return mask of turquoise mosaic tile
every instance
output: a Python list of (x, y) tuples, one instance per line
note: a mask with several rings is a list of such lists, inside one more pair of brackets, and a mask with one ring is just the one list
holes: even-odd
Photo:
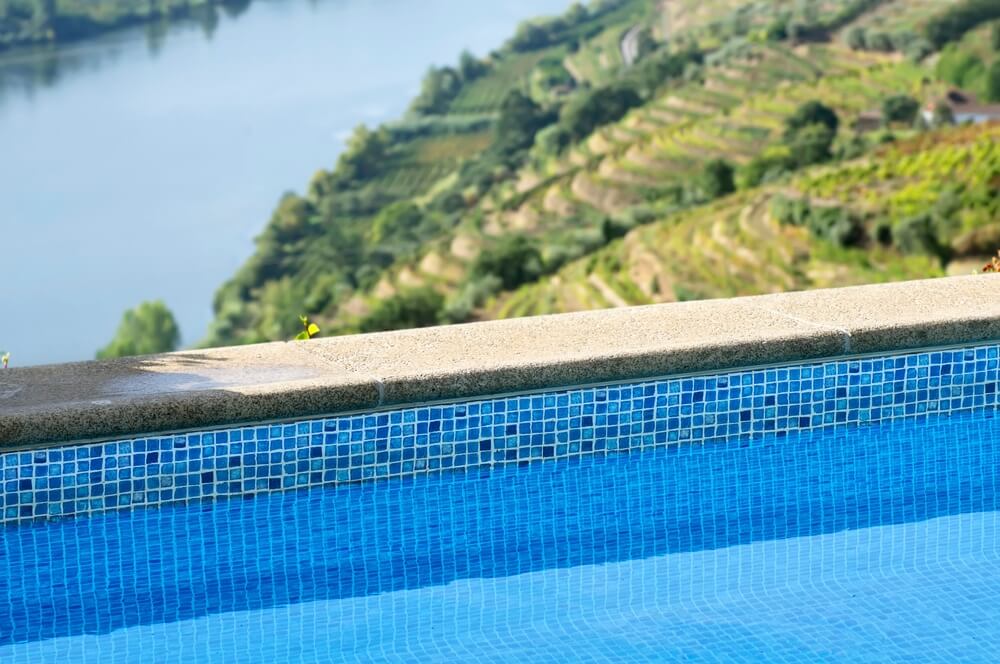
[(696, 444), (841, 426), (846, 427), (910, 417), (964, 412), (996, 405), (999, 345), (916, 352), (884, 357), (850, 359), (570, 389), (315, 419), (291, 423), (240, 427), (216, 431), (157, 436), (0, 455), (2, 522), (63, 517), (114, 509), (288, 490), (306, 487), (599, 454), (616, 454), (676, 444)]

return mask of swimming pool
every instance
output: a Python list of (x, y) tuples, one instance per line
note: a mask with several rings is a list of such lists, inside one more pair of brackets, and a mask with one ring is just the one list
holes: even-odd
[(697, 661), (995, 661), (1000, 641), (1000, 445), (996, 401), (998, 347), (990, 345), (591, 387), (273, 425), (3, 455), (5, 520), (0, 553), (0, 661), (7, 662), (659, 661), (681, 659)]

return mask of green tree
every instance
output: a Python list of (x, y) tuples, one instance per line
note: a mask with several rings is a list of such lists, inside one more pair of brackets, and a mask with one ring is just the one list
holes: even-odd
[(502, 237), (497, 244), (480, 252), (472, 266), (473, 277), (484, 277), (492, 275), (500, 279), (504, 288), (508, 290), (535, 279), (542, 273), (542, 263), (540, 251), (527, 237), (520, 235)]
[(954, 85), (964, 87), (971, 87), (973, 83), (979, 79), (985, 68), (982, 60), (974, 54), (950, 46), (943, 51), (936, 67), (936, 72), (939, 78)]
[(422, 82), (421, 91), (411, 104), (411, 110), (418, 114), (427, 115), (441, 114), (446, 112), (448, 105), (455, 97), (461, 89), (462, 81), (459, 72), (450, 67), (430, 67)]
[(925, 24), (925, 28), (928, 39), (939, 49), (949, 42), (960, 39), (966, 32), (991, 19), (1000, 18), (1000, 4), (995, 0), (960, 0), (951, 4), (948, 9), (935, 16)]
[(553, 124), (538, 132), (535, 139), (536, 149), (546, 155), (553, 156), (560, 154), (571, 142), (571, 138), (567, 129), (559, 124)]
[(400, 201), (382, 209), (371, 224), (370, 237), (372, 244), (377, 245), (388, 243), (412, 243), (418, 240), (417, 231), (423, 220), (423, 215), (420, 209), (410, 201)]
[(763, 153), (756, 156), (738, 171), (738, 181), (741, 189), (750, 189), (779, 176), (794, 167), (794, 162), (788, 154)]
[(501, 154), (507, 155), (515, 153), (532, 145), (539, 130), (546, 126), (551, 120), (551, 116), (543, 111), (530, 97), (515, 89), (506, 95), (501, 104), (499, 116), (496, 123), (494, 149)]
[(381, 128), (375, 131), (369, 130), (365, 125), (358, 125), (349, 140), (346, 148), (339, 158), (337, 168), (338, 176), (347, 184), (355, 184), (369, 179), (378, 174), (384, 163), (389, 147), (390, 140), (387, 131)]
[(373, 308), (361, 321), (359, 327), (362, 332), (370, 332), (431, 326), (437, 324), (444, 304), (444, 297), (431, 287), (420, 287), (401, 291), (395, 295), (379, 302)]
[(701, 176), (701, 191), (710, 199), (715, 199), (735, 191), (734, 168), (729, 162), (721, 159), (713, 159), (704, 166)]
[(785, 122), (784, 142), (790, 153), (792, 162), (797, 168), (824, 162), (832, 158), (832, 145), (836, 137), (836, 132), (839, 126), (839, 118), (833, 110), (819, 101), (814, 100), (802, 104)]
[(834, 133), (826, 124), (812, 124), (801, 129), (786, 141), (795, 164), (798, 168), (825, 162), (832, 158), (832, 147), (835, 137)]
[(765, 28), (765, 39), (768, 41), (782, 41), (788, 38), (789, 33), (788, 28), (788, 21), (787, 17), (781, 16), (773, 19), (769, 25)]
[(535, 21), (525, 21), (520, 24), (516, 30), (515, 35), (510, 39), (508, 43), (511, 49), (518, 52), (532, 51), (549, 45), (551, 39), (551, 35), (549, 30)]
[(175, 351), (180, 341), (180, 330), (172, 313), (162, 301), (148, 301), (141, 303), (138, 307), (126, 311), (113, 340), (104, 348), (98, 351), (97, 359), (105, 359)]
[(585, 7), (579, 2), (574, 2), (567, 10), (564, 14), (564, 18), (567, 25), (573, 26), (583, 22), (589, 18), (589, 13)]
[(925, 213), (908, 218), (898, 223), (892, 230), (892, 236), (895, 243), (900, 250), (906, 253), (927, 253), (944, 258), (947, 252), (946, 248), (942, 245), (937, 236), (935, 220), (931, 214)]
[(895, 95), (884, 100), (882, 107), (882, 112), (885, 122), (898, 122), (912, 124), (919, 111), (919, 103), (913, 97), (906, 95)]
[(1000, 21), (996, 21), (992, 26), (991, 33), (991, 41), (992, 47), (994, 51), (1000, 51)]
[(1000, 58), (997, 58), (992, 64), (986, 74), (986, 82), (985, 87), (987, 100), (996, 102), (1000, 101)]
[(817, 100), (813, 100), (803, 103), (785, 122), (785, 137), (789, 138), (802, 129), (812, 125), (825, 125), (831, 132), (835, 133), (839, 126), (839, 119), (834, 110)]
[(560, 124), (566, 128), (573, 141), (578, 141), (590, 135), (595, 128), (618, 120), (631, 109), (641, 104), (642, 98), (633, 86), (622, 82), (618, 82), (580, 94), (563, 107), (560, 116)]
[(462, 80), (467, 83), (483, 75), (489, 69), (486, 63), (485, 63), (466, 49), (460, 56), (458, 70)]

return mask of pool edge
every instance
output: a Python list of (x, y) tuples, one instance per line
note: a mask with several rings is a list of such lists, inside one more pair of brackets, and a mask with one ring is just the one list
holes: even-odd
[(396, 406), (736, 368), (1000, 340), (1000, 280), (993, 274), (646, 306), (311, 340), (183, 352), (118, 360), (0, 370), (0, 450), (33, 449), (146, 434), (333, 415)]

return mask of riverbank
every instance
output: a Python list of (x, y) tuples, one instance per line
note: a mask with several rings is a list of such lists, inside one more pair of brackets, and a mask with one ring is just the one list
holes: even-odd
[(250, 0), (173, 0), (165, 4), (138, 3), (133, 0), (98, 0), (84, 4), (61, 4), (36, 2), (29, 15), (9, 10), (0, 20), (0, 54), (19, 48), (66, 44), (81, 41), (114, 31), (142, 25), (159, 24), (158, 30), (166, 29), (161, 23), (176, 20), (192, 20), (209, 27), (219, 23), (218, 10), (222, 9), (232, 16), (242, 13), (250, 5)]

